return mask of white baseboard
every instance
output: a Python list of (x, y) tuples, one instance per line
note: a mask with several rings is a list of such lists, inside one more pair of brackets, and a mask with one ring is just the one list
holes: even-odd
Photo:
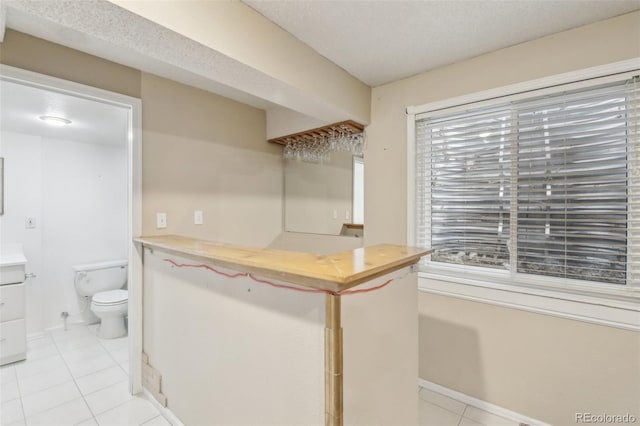
[(170, 422), (172, 426), (185, 426), (173, 413), (173, 412), (166, 407), (162, 406), (152, 395), (146, 388), (142, 388), (142, 392), (144, 395), (152, 404), (156, 408), (160, 411), (161, 415)]
[(534, 419), (504, 408), (453, 390), (420, 378), (418, 380), (418, 385), (424, 388), (460, 401), (466, 404), (499, 416), (512, 420), (516, 422), (533, 426), (552, 426), (539, 420)]
[(26, 335), (27, 340), (33, 340), (42, 338), (46, 336), (47, 334), (47, 333), (43, 331), (41, 332), (30, 333)]
[[(44, 337), (53, 331), (59, 330), (64, 328), (64, 324), (59, 324), (54, 326), (45, 328), (43, 331), (36, 332), (27, 334), (27, 340), (31, 340), (38, 339)], [(80, 322), (67, 322), (67, 328), (78, 326), (88, 326), (99, 323), (97, 322), (89, 322), (84, 321)]]
[(50, 334), (51, 332), (65, 328), (63, 324), (59, 324), (54, 326), (45, 328), (43, 331), (27, 334), (27, 340), (31, 340), (41, 338), (46, 336)]

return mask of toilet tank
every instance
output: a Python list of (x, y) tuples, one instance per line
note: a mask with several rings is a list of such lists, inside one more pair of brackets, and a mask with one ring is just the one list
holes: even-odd
[(116, 260), (89, 264), (77, 265), (73, 267), (74, 273), (74, 281), (77, 293), (81, 296), (92, 296), (99, 292), (118, 289), (122, 288), (127, 282), (127, 260)]

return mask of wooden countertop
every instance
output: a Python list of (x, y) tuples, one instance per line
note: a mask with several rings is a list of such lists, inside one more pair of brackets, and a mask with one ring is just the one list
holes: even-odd
[(398, 245), (382, 244), (329, 255), (318, 255), (302, 252), (265, 249), (225, 244), (173, 235), (134, 238), (135, 241), (147, 247), (217, 265), (241, 272), (251, 273), (257, 276), (276, 279), (311, 288), (339, 292), (388, 273), (416, 263), (421, 257), (432, 252), (433, 250)]

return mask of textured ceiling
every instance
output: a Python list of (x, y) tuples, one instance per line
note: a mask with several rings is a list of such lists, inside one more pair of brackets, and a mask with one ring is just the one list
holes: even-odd
[[(43, 89), (33, 87), (2, 80), (0, 84), (0, 125), (3, 131), (9, 131), (34, 135), (52, 139), (59, 139), (71, 141), (126, 147), (128, 139), (128, 118), (126, 109), (119, 107)], [(73, 123), (60, 127), (51, 126), (38, 118), (43, 115), (51, 115), (71, 120)]]
[[(432, 0), (415, 1), (393, 0), (378, 1), (356, 0), (330, 1), (321, 0), (269, 1), (245, 0), (247, 4), (359, 79), (372, 86), (407, 77), (424, 71), (546, 35), (640, 9), (640, 0), (506, 0), (502, 1)], [(58, 0), (54, 1), (0, 0), (6, 15), (7, 27), (228, 97), (264, 109), (273, 109), (276, 105), (296, 111), (325, 122), (331, 122), (353, 119), (341, 107), (302, 90), (289, 81), (275, 79), (268, 71), (257, 69), (125, 10), (106, 0)]]
[(228, 58), (176, 33), (135, 15), (105, 0), (50, 0), (44, 1), (22, 0), (0, 0), (7, 9), (7, 27), (116, 62), (210, 91), (264, 109), (273, 105), (243, 91), (232, 88), (233, 81), (218, 81), (210, 77), (225, 76), (231, 73), (241, 74), (244, 69)]
[(285, 0), (243, 0), (251, 7), (362, 81), (373, 87), (496, 50), (640, 9), (640, 0), (563, 0), (559, 1), (523, 0), (492, 1), (438, 0), (407, 1), (403, 0), (369, 1)]
[[(280, 106), (329, 122), (357, 119), (330, 104), (299, 89), (288, 81), (276, 78), (263, 70), (248, 66), (231, 57), (128, 11), (106, 0), (0, 0), (7, 10), (6, 27), (138, 69), (221, 95), (265, 110)], [(245, 7), (253, 16), (255, 11)]]

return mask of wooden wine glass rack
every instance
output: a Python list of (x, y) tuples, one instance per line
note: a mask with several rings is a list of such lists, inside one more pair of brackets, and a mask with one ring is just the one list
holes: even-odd
[(269, 139), (268, 142), (283, 145), (283, 146), (290, 142), (300, 142), (310, 140), (312, 140), (323, 137), (328, 137), (336, 133), (345, 132), (353, 134), (363, 133), (364, 129), (364, 126), (356, 122), (348, 120), (301, 132), (275, 138)]

